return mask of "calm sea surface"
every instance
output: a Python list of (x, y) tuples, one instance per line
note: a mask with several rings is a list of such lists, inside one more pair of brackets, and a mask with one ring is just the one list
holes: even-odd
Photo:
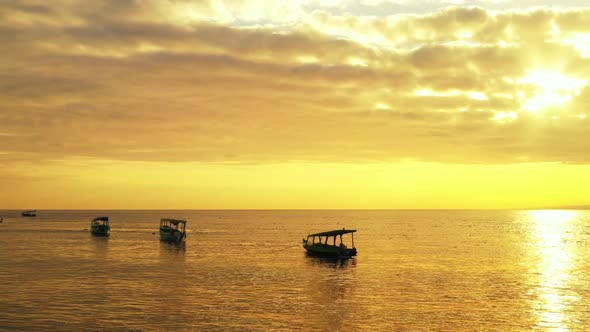
[[(590, 331), (590, 211), (550, 211), (38, 211), (38, 218), (21, 218), (18, 211), (0, 211), (4, 221), (0, 226), (0, 331), (417, 331)], [(345, 261), (328, 261), (306, 256), (300, 242), (310, 232), (344, 228), (359, 229), (354, 238), (359, 256)], [(187, 243), (180, 247), (158, 241), (157, 231), (161, 217), (188, 219)], [(109, 238), (92, 237), (88, 231), (90, 219), (99, 215), (110, 215), (112, 231)]]

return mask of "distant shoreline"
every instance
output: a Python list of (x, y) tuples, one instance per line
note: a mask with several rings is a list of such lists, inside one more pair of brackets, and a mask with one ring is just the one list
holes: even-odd
[[(516, 211), (521, 210), (590, 210), (590, 205), (583, 205), (579, 206), (567, 206), (545, 207), (502, 208), (376, 208), (372, 209), (360, 208), (276, 208), (254, 208), (250, 209), (230, 208), (225, 209), (205, 208), (177, 208), (153, 209), (131, 208), (127, 209), (117, 208), (84, 208), (80, 209), (58, 208), (37, 208), (38, 211), (126, 211), (507, 211), (512, 210)], [(0, 211), (24, 211), (28, 209), (22, 209), (8, 208), (0, 208)]]

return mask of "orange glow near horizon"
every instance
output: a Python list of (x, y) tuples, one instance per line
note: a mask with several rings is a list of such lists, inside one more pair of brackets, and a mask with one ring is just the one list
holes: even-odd
[[(139, 163), (101, 164), (74, 171), (60, 167), (46, 168), (35, 183), (15, 186), (9, 195), (4, 195), (4, 208), (34, 208), (98, 209), (103, 208), (126, 209), (310, 209), (413, 209), (432, 208), (436, 209), (523, 208), (583, 204), (588, 194), (588, 190), (576, 184), (590, 180), (590, 166), (576, 166), (525, 164), (500, 166), (447, 165), (407, 162), (396, 164), (284, 164), (262, 165), (220, 165), (169, 163)], [(556, 198), (555, 193), (568, 193)]]

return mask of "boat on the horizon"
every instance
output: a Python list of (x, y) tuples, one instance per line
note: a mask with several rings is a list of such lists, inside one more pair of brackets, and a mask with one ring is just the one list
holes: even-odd
[(34, 210), (30, 210), (26, 211), (23, 211), (21, 214), (22, 217), (36, 217), (36, 212), (38, 211)]
[(102, 236), (108, 236), (110, 231), (109, 218), (108, 216), (101, 216), (95, 218), (91, 220), (90, 230), (93, 235)]
[(186, 237), (186, 220), (164, 218), (160, 220), (160, 227), (159, 231), (160, 239), (167, 242), (181, 243)]
[[(309, 255), (321, 256), (335, 258), (348, 258), (357, 255), (357, 251), (354, 245), (354, 233), (357, 230), (347, 230), (343, 228), (342, 230), (336, 230), (311, 234), (308, 234), (307, 238), (303, 239), (302, 242), (303, 246)], [(344, 242), (342, 236), (346, 234), (351, 234), (352, 240), (352, 248), (348, 248)], [(336, 244), (337, 239), (339, 239), (339, 245)]]

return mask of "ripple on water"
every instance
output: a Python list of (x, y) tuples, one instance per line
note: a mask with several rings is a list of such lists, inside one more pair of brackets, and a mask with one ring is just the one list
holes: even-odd
[[(7, 217), (0, 227), (0, 326), (8, 330), (47, 331), (159, 331), (173, 328), (178, 331), (288, 331), (299, 330), (338, 331), (464, 331), (583, 330), (590, 323), (588, 274), (590, 265), (584, 258), (589, 255), (590, 214), (584, 211), (558, 213), (517, 211), (143, 211), (57, 211), (34, 222)], [(355, 258), (337, 261), (306, 257), (299, 242), (310, 230), (339, 229), (343, 227), (359, 229), (355, 241), (360, 254)], [(163, 215), (188, 219), (189, 234), (185, 245), (177, 246), (159, 241), (156, 232), (159, 219)], [(109, 238), (94, 237), (84, 230), (93, 214), (109, 214), (113, 229)]]

